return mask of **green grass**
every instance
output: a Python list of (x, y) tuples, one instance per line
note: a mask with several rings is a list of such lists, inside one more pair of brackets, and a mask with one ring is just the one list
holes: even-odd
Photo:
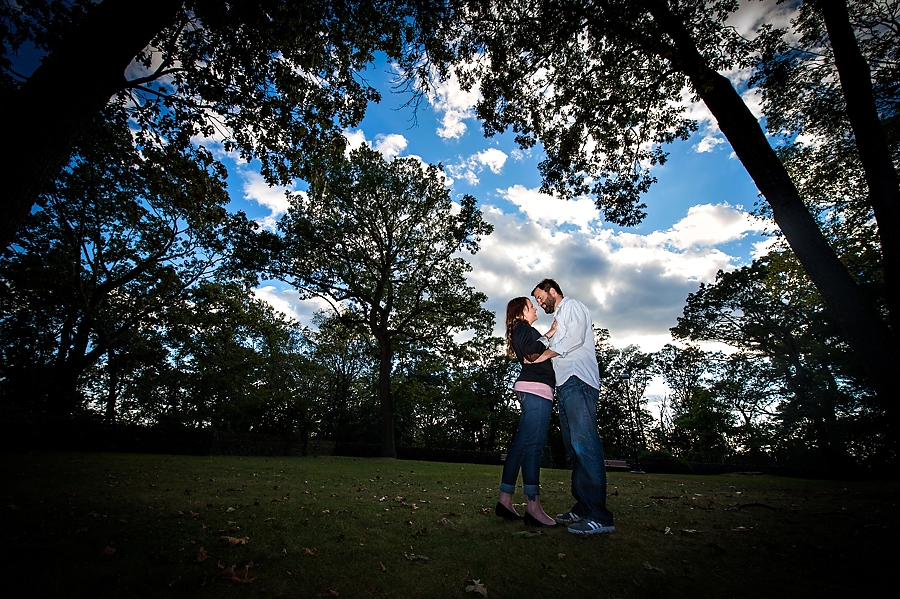
[[(347, 458), (194, 457), (108, 454), (45, 454), (6, 457), (1, 468), (5, 597), (318, 597), (323, 596), (404, 598), (479, 597), (464, 590), (468, 580), (480, 580), (491, 598), (722, 597), (876, 597), (895, 572), (898, 481), (834, 482), (755, 476), (609, 475), (609, 505), (616, 515), (616, 532), (582, 538), (559, 527), (535, 536), (519, 535), (527, 528), (493, 516), (501, 468), (497, 466)], [(542, 501), (550, 514), (570, 508), (569, 471), (543, 470)], [(251, 562), (246, 585), (223, 580), (220, 566), (241, 568)], [(230, 547), (225, 537), (247, 538), (246, 544)], [(197, 562), (201, 547), (211, 558)]]

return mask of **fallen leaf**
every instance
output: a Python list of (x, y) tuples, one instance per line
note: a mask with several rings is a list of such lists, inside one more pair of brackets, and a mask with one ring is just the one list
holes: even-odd
[(512, 533), (513, 538), (514, 537), (529, 538), (541, 536), (544, 533), (541, 531), (519, 531), (521, 532)]
[(304, 555), (311, 556), (316, 556), (317, 551), (315, 548), (309, 549), (311, 548), (305, 548), (303, 549)]
[(386, 568), (383, 564), (383, 563), (379, 561), (375, 563), (377, 564), (376, 565), (379, 570), (383, 572), (386, 572)]
[(464, 589), (468, 592), (475, 593), (487, 598), (487, 591), (484, 585), (478, 580), (471, 580)]
[(323, 595), (323, 596), (330, 597), (337, 597), (339, 596), (339, 592), (330, 588), (326, 590), (326, 591)]
[(106, 546), (100, 553), (99, 555), (104, 556), (113, 555), (116, 551), (116, 549), (109, 546)]
[(566, 554), (562, 553), (558, 553), (557, 557), (559, 558), (557, 559), (564, 559), (566, 556)]
[(665, 534), (667, 535), (672, 534), (671, 529), (670, 527), (666, 527), (664, 533)]
[(231, 567), (224, 569), (215, 576), (219, 578), (237, 583), (248, 584), (257, 578), (255, 577), (249, 579), (249, 570), (253, 562), (246, 564), (240, 571), (235, 572), (236, 565), (232, 565)]
[(249, 537), (243, 537), (239, 538), (228, 536), (221, 536), (220, 539), (226, 541), (231, 548), (237, 545), (246, 545), (249, 541)]
[(74, 531), (74, 534), (77, 534), (75, 535), (86, 533), (88, 532), (88, 528), (86, 527), (85, 527)]
[(642, 566), (646, 569), (664, 574), (666, 573), (663, 569), (653, 566), (648, 562), (644, 562)]
[(195, 560), (197, 563), (201, 563), (209, 559), (210, 555), (205, 549), (204, 547), (201, 547), (198, 552)]
[(682, 529), (681, 532), (683, 534), (690, 535), (699, 534), (701, 531), (694, 529)]
[(413, 553), (404, 553), (404, 555), (408, 561), (429, 561), (429, 558), (425, 556), (412, 554)]
[(226, 513), (230, 513), (236, 511), (234, 507), (229, 507), (228, 509), (227, 507)]

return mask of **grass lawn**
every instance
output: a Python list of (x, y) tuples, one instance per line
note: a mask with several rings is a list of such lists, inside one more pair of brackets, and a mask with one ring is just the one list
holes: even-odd
[[(538, 532), (494, 516), (501, 467), (376, 459), (326, 458), (205, 457), (73, 453), (5, 456), (0, 469), (6, 597), (214, 597), (477, 598), (483, 595), (465, 588), (477, 579), (490, 598), (735, 597), (849, 597), (853, 599), (888, 596), (897, 565), (898, 481), (835, 482), (748, 475), (700, 476), (609, 473), (609, 505), (616, 517), (615, 533), (583, 537), (559, 527)], [(570, 508), (569, 471), (542, 470), (542, 501), (550, 514)]]

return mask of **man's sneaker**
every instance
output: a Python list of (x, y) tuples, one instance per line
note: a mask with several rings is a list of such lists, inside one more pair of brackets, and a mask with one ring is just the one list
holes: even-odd
[(556, 522), (562, 524), (567, 525), (578, 522), (583, 518), (575, 514), (571, 510), (562, 514), (558, 514), (555, 518)]
[(612, 532), (616, 529), (613, 525), (603, 525), (597, 522), (587, 518), (580, 518), (568, 526), (568, 531), (577, 534), (598, 534)]

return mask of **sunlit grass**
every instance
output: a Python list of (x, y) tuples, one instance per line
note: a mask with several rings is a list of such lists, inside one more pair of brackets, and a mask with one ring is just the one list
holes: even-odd
[[(14, 596), (171, 597), (352, 597), (478, 597), (465, 591), (467, 581), (480, 580), (491, 597), (801, 597), (874, 596), (893, 568), (898, 482), (830, 482), (756, 476), (698, 476), (610, 474), (609, 504), (616, 516), (617, 532), (584, 538), (557, 527), (533, 536), (520, 534), (530, 529), (493, 516), (501, 467), (376, 459), (196, 457), (107, 454), (50, 454), (7, 457), (2, 465), (5, 562)], [(550, 514), (570, 508), (569, 471), (543, 470), (542, 501)], [(222, 572), (233, 565), (238, 574), (246, 565), (247, 584), (224, 580)], [(246, 541), (232, 547), (223, 536)]]

